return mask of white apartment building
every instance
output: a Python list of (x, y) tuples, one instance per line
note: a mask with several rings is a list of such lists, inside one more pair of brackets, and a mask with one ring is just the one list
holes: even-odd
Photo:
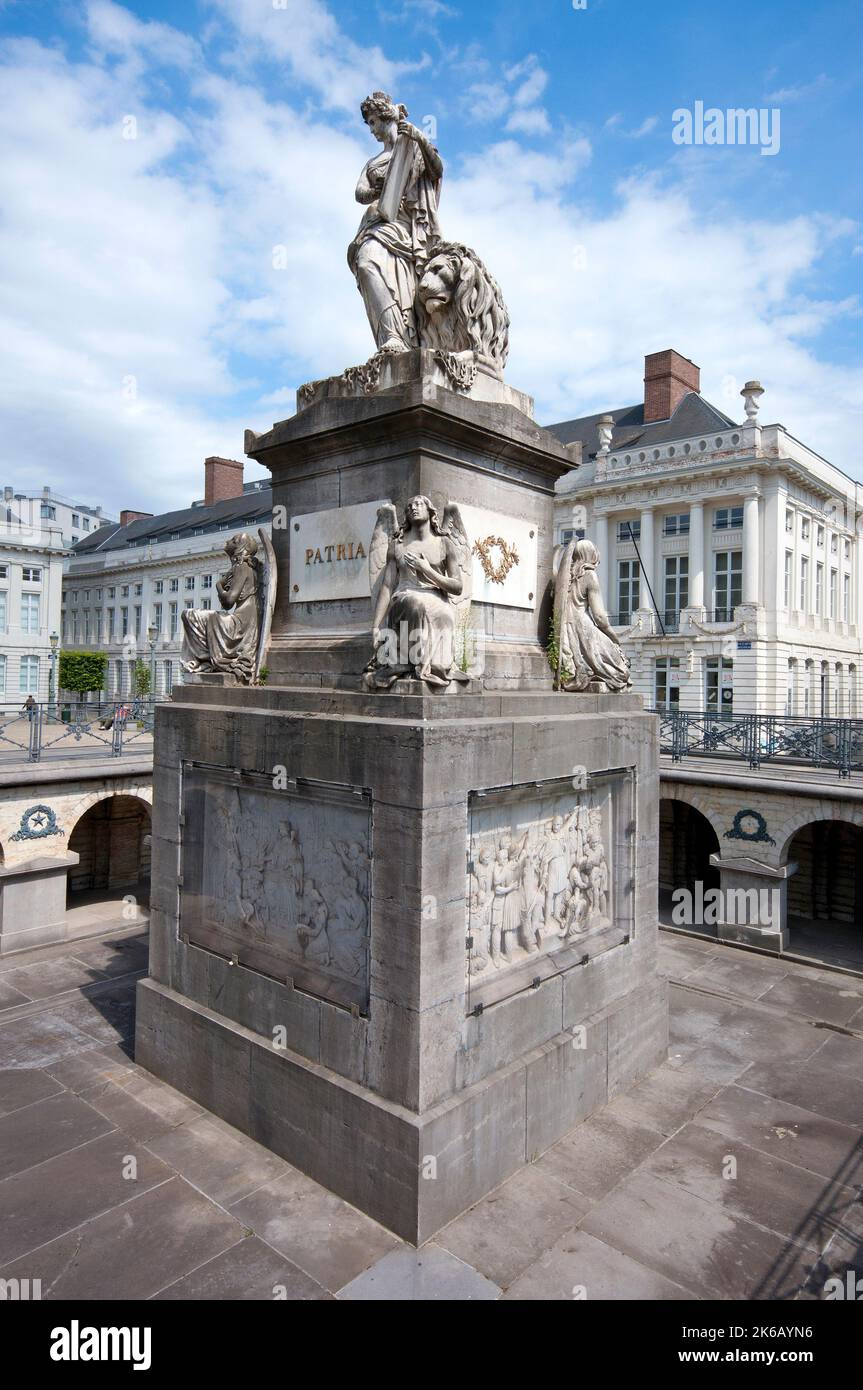
[(165, 695), (181, 680), (182, 609), (219, 607), (214, 585), (228, 567), (224, 551), (225, 540), (233, 533), (270, 526), (273, 512), (269, 482), (243, 483), (243, 463), (211, 457), (205, 461), (205, 498), (188, 508), (158, 516), (122, 511), (120, 523), (90, 536), (75, 546), (64, 580), (61, 641), (64, 648), (106, 652), (107, 660), (105, 698), (131, 695), (135, 662), (142, 658), (153, 672), (152, 693)]
[(62, 571), (65, 551), (61, 531), (51, 523), (18, 519), (11, 507), (0, 517), (0, 706), (6, 718), (16, 713), (31, 694), (36, 700), (48, 700), (52, 660), (51, 634), (59, 636), (61, 616)]
[(863, 523), (863, 487), (793, 436), (783, 425), (758, 423), (760, 383), (750, 381), (743, 389), (745, 421), (739, 424), (700, 396), (700, 369), (673, 350), (646, 356), (644, 400), (636, 405), (550, 426), (583, 464), (559, 482), (555, 508), (557, 542), (581, 533), (596, 542), (601, 558), (599, 573), (606, 604), (632, 663), (633, 686), (652, 707), (699, 712), (809, 716), (863, 716), (860, 528)]
[(11, 486), (4, 487), (4, 514), (7, 524), (14, 520), (36, 529), (43, 525), (60, 531), (64, 548), (68, 550), (89, 534), (107, 524), (116, 525), (115, 521), (104, 515), (102, 507), (74, 502), (52, 491), (49, 486), (45, 486), (40, 493), (15, 492)]

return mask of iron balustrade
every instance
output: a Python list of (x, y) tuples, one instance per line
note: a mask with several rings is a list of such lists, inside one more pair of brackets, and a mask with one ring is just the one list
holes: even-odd
[(29, 762), (37, 762), (54, 753), (86, 753), (93, 756), (120, 757), (127, 751), (143, 751), (151, 746), (156, 707), (164, 698), (135, 698), (95, 701), (56, 700), (17, 704), (0, 703), (0, 763), (3, 753), (23, 755)]
[(784, 764), (837, 770), (840, 777), (849, 777), (852, 771), (863, 771), (863, 719), (698, 712), (663, 709), (654, 709), (660, 720), (660, 752), (679, 762), (686, 757), (706, 757), (742, 759), (756, 770), (763, 763)]

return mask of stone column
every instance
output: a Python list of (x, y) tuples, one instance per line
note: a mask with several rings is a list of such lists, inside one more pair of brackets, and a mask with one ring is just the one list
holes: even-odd
[(652, 508), (646, 508), (641, 511), (639, 549), (641, 557), (641, 587), (639, 607), (652, 613), (654, 627), (656, 623), (656, 615), (653, 602), (648, 589), (648, 582), (658, 605), (664, 600), (656, 594), (654, 552), (654, 512)]
[(689, 602), (687, 606), (692, 609), (703, 609), (704, 605), (704, 504), (699, 502), (690, 504), (690, 517), (689, 548), (688, 554), (689, 564)]
[(603, 601), (607, 609), (609, 608), (610, 596), (613, 592), (611, 569), (613, 562), (608, 541), (609, 534), (608, 517), (602, 513), (594, 515), (593, 523), (595, 542), (600, 558), (598, 574)]
[(775, 868), (747, 856), (725, 859), (719, 854), (711, 854), (709, 863), (720, 871), (720, 901), (716, 922), (718, 939), (743, 943), (781, 952), (787, 948), (789, 939), (787, 920), (787, 880), (798, 870), (795, 862)]
[(760, 603), (760, 537), (759, 494), (753, 493), (744, 497), (742, 601), (744, 605), (755, 606)]

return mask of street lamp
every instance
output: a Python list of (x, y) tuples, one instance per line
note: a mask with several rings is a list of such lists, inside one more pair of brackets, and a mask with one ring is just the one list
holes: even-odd
[(48, 694), (49, 700), (48, 714), (50, 718), (54, 712), (54, 704), (56, 692), (56, 672), (57, 652), (59, 641), (59, 636), (55, 631), (49, 635), (50, 651), (49, 684)]

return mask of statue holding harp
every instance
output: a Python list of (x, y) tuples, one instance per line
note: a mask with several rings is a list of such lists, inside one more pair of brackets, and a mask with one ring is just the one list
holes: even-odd
[(443, 171), (441, 156), (422, 131), (408, 121), (406, 107), (394, 104), (388, 94), (376, 90), (361, 103), (361, 113), (370, 130), (384, 148), (366, 163), (356, 187), (356, 201), (367, 206), (355, 237), (348, 249), (348, 264), (355, 277), (379, 352), (405, 352), (419, 346), (415, 307), (418, 275), (423, 261), (440, 238), (437, 211)]

